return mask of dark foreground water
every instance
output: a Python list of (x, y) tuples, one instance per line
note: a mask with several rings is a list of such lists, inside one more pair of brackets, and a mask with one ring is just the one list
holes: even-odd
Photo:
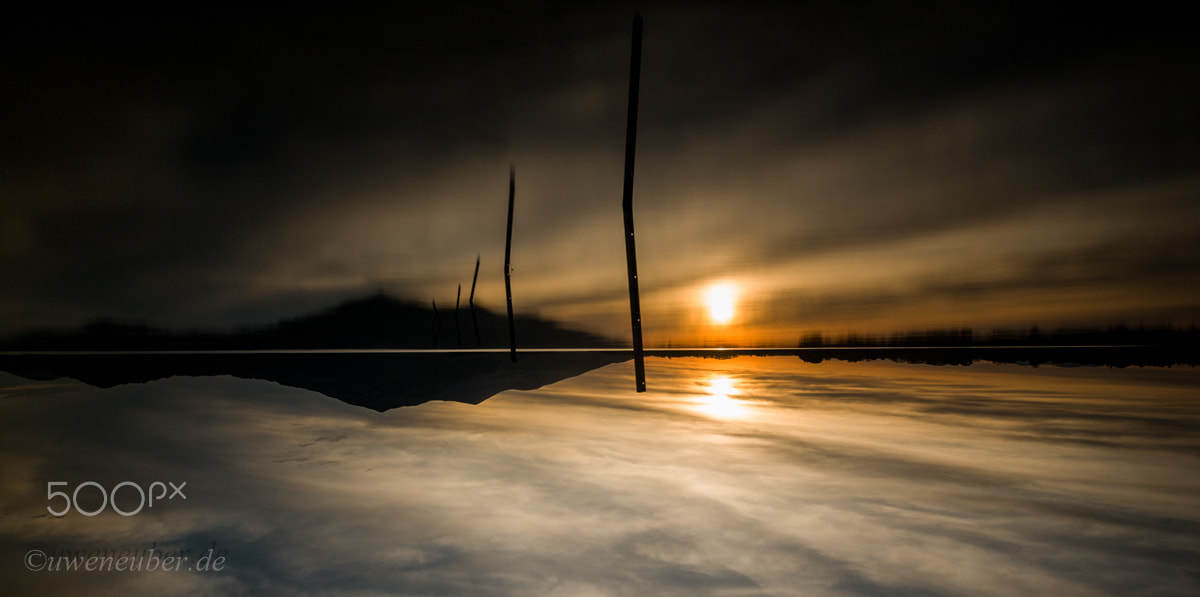
[(794, 357), (741, 357), (730, 359), (648, 359), (649, 393), (633, 394), (632, 363), (613, 364), (534, 391), (507, 391), (478, 405), (439, 401), (377, 413), (304, 390), (228, 377), (179, 377), (100, 390), (72, 381), (36, 382), (0, 373), (0, 579), (8, 596), (116, 592), (137, 595), (247, 594), (448, 595), (1196, 595), (1200, 587), (1200, 370), (1189, 368), (1068, 368), (978, 364), (968, 367), (803, 361)]

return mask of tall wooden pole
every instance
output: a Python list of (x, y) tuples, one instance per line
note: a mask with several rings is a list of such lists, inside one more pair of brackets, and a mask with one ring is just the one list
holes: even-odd
[(643, 22), (641, 15), (635, 15), (633, 23), (633, 36), (631, 58), (623, 190), (623, 209), (633, 343), (636, 381), (636, 392), (646, 392), (645, 370), (640, 309), (632, 203), (634, 173), (639, 86)]
[(510, 274), (512, 269), (510, 264), (515, 187), (515, 167), (510, 167), (510, 176), (506, 242), (504, 270), (509, 329), (511, 358), (512, 362), (517, 362), (515, 331)]

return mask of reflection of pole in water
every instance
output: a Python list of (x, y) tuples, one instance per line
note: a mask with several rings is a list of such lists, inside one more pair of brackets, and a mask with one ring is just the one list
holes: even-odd
[(456, 337), (458, 346), (461, 348), (462, 344), (461, 333), (461, 328), (459, 322), (459, 314), (461, 295), (461, 284), (459, 284), (457, 290), (455, 312), (455, 317)]
[(636, 15), (633, 22), (633, 36), (631, 58), (623, 194), (623, 209), (633, 343), (637, 393), (646, 391), (645, 373), (636, 258), (632, 203), (639, 84), (642, 37), (642, 16)]
[(473, 280), (469, 298), (469, 304), (477, 346), (481, 346), (481, 342), (477, 318), (473, 300), (480, 266), (480, 259), (478, 255), (475, 267)]
[(511, 271), (511, 246), (515, 188), (515, 167), (510, 167), (510, 177), (507, 224), (504, 270), (509, 330), (511, 359), (515, 363), (517, 359), (514, 319), (510, 275)]

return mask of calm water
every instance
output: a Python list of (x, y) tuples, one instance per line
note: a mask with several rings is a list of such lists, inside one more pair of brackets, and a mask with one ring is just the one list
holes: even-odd
[[(34, 382), (0, 373), (0, 576), (8, 594), (42, 595), (105, 590), (141, 594), (558, 595), (1200, 595), (1200, 372), (1195, 369), (1030, 368), (1004, 364), (944, 367), (882, 363), (805, 363), (794, 357), (743, 357), (731, 359), (648, 359), (649, 393), (633, 394), (632, 363), (615, 364), (535, 391), (503, 393), (476, 406), (438, 401), (378, 414), (302, 390), (228, 377), (178, 378), (101, 390), (70, 381)], [(110, 491), (127, 480), (148, 491), (154, 481), (180, 485), (183, 495), (123, 517), (106, 504), (97, 516), (47, 514), (65, 501), (48, 495), (90, 481)], [(142, 557), (141, 570), (66, 571), (64, 562), (80, 554)], [(131, 512), (140, 504), (137, 490), (128, 484), (115, 493), (118, 507)], [(187, 554), (170, 570), (148, 570), (147, 552), (163, 557)], [(102, 507), (95, 484), (75, 494), (86, 513)]]

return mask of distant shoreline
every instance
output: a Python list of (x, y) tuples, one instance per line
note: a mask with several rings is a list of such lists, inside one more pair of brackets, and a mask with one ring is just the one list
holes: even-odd
[[(1073, 345), (871, 346), (773, 347), (673, 347), (645, 348), (646, 355), (669, 358), (730, 358), (740, 356), (794, 356), (809, 362), (828, 360), (860, 361), (865, 360), (892, 360), (900, 362), (967, 365), (973, 362), (985, 361), (1022, 364), (1136, 366), (1200, 365), (1200, 346), (1143, 344), (1092, 345)], [(510, 353), (508, 348), (456, 348), (434, 349), (390, 348), (290, 348), (163, 350), (0, 350), (0, 366), (5, 359), (104, 356), (119, 357), (256, 356), (318, 355), (366, 356), (370, 355), (415, 356), (492, 355)], [(632, 347), (534, 347), (517, 349), (517, 355), (563, 354), (606, 355), (619, 359), (633, 357)]]

